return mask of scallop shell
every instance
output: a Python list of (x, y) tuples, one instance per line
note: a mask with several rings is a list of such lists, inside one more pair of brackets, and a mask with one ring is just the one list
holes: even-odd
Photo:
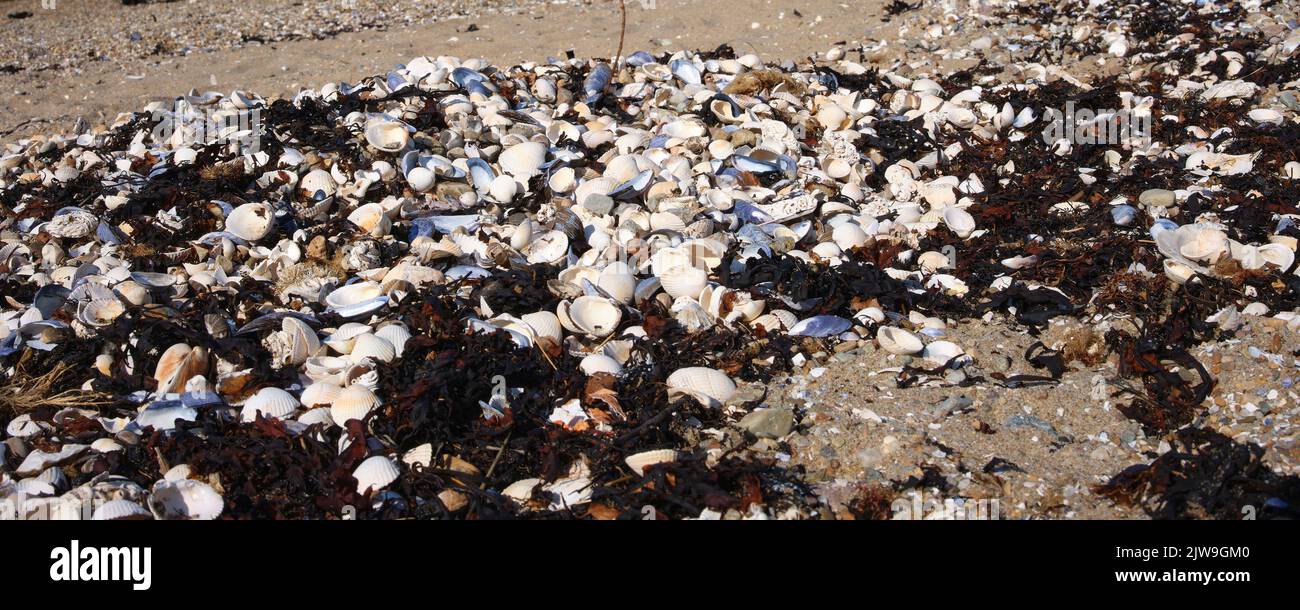
[(235, 208), (225, 219), (225, 230), (246, 241), (253, 242), (258, 241), (269, 234), (274, 222), (273, 214), (270, 207), (262, 203), (246, 203)]
[(224, 507), (223, 499), (210, 485), (199, 481), (187, 479), (174, 481), (164, 480), (155, 483), (148, 500), (149, 509), (158, 520), (212, 520), (220, 516)]
[(387, 456), (371, 456), (362, 462), (353, 472), (353, 476), (358, 482), (357, 489), (358, 493), (365, 494), (381, 490), (388, 486), (400, 476), (400, 470), (396, 462)]
[(332, 349), (341, 354), (346, 355), (352, 351), (356, 336), (372, 331), (370, 326), (359, 323), (344, 323), (338, 327), (335, 331), (324, 340), (324, 343)]
[(300, 407), (298, 400), (285, 390), (273, 387), (266, 387), (260, 390), (245, 403), (241, 412), (241, 420), (245, 422), (255, 421), (259, 412), (264, 417), (271, 417), (279, 419), (285, 419), (294, 413)]
[(558, 343), (563, 339), (563, 329), (559, 318), (554, 313), (547, 311), (541, 311), (523, 315), (521, 319), (530, 327), (535, 337), (546, 337)]
[(92, 327), (103, 327), (111, 325), (117, 318), (125, 312), (125, 306), (118, 298), (99, 298), (81, 304), (78, 308), (78, 320)]
[(352, 385), (343, 389), (335, 399), (330, 408), (330, 416), (337, 425), (344, 426), (348, 420), (355, 419), (362, 420), (372, 411), (382, 405), (379, 397), (367, 387), (360, 385)]
[(628, 456), (624, 461), (635, 474), (639, 475), (643, 474), (645, 469), (658, 464), (675, 462), (678, 458), (678, 451), (670, 449), (661, 449), (641, 452)]
[(924, 345), (919, 337), (905, 330), (888, 326), (882, 326), (878, 329), (876, 338), (882, 349), (893, 354), (908, 355), (920, 353), (924, 349)]
[(726, 374), (719, 370), (705, 367), (688, 367), (679, 369), (671, 374), (666, 381), (670, 395), (686, 394), (693, 397), (706, 406), (719, 408), (736, 393), (736, 385)]

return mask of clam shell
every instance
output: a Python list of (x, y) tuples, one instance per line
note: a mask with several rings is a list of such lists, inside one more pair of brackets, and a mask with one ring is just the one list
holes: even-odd
[(508, 147), (498, 156), (498, 163), (503, 171), (518, 180), (526, 181), (539, 172), (546, 159), (547, 147), (539, 142), (528, 141)]
[(941, 366), (953, 359), (964, 355), (965, 353), (960, 347), (950, 341), (935, 341), (925, 346), (921, 356), (930, 364), (934, 366)]
[(206, 348), (198, 347), (193, 348), (185, 344), (175, 344), (167, 349), (160, 358), (155, 369), (154, 378), (157, 382), (157, 391), (161, 394), (181, 392), (190, 378), (204, 373), (207, 369), (208, 361)]
[(657, 464), (675, 462), (678, 458), (678, 451), (670, 449), (659, 449), (636, 453), (625, 458), (625, 462), (628, 466), (635, 474), (642, 475), (645, 469)]
[(400, 470), (394, 460), (385, 456), (371, 456), (362, 462), (353, 472), (353, 476), (358, 482), (357, 489), (358, 493), (365, 494), (383, 489), (396, 480), (400, 475)]
[(149, 509), (158, 520), (212, 520), (220, 516), (224, 506), (223, 498), (208, 484), (194, 480), (187, 479), (174, 481), (162, 480), (155, 484), (148, 500)]
[(888, 326), (882, 326), (878, 329), (876, 337), (882, 349), (893, 354), (908, 355), (920, 353), (924, 349), (924, 345), (919, 337), (905, 330)]
[(953, 207), (946, 207), (943, 212), (943, 218), (944, 222), (952, 232), (962, 239), (970, 236), (974, 232), (976, 225), (973, 216), (961, 208)]
[(529, 326), (534, 336), (539, 338), (544, 337), (548, 338), (558, 343), (563, 339), (563, 328), (559, 319), (554, 313), (547, 311), (541, 311), (523, 315), (522, 318), (523, 322)]
[(405, 125), (394, 121), (374, 121), (365, 128), (365, 139), (370, 146), (380, 151), (388, 153), (398, 153), (405, 149), (410, 143), (410, 135)]
[(406, 343), (412, 336), (409, 330), (403, 324), (387, 324), (374, 333), (379, 338), (389, 342), (394, 348), (396, 357), (401, 358)]
[(279, 419), (285, 419), (294, 413), (299, 408), (299, 402), (289, 393), (283, 389), (272, 387), (267, 387), (260, 390), (246, 402), (241, 412), (241, 420), (245, 422), (254, 422), (259, 412), (264, 417), (271, 417)]
[(609, 300), (602, 297), (584, 296), (576, 299), (564, 309), (565, 315), (559, 316), (562, 322), (566, 315), (572, 324), (574, 330), (595, 338), (602, 338), (611, 334), (617, 329), (622, 317), (621, 309)]
[(274, 223), (273, 213), (270, 207), (262, 203), (246, 203), (235, 208), (225, 219), (225, 230), (246, 241), (253, 242), (258, 241), (269, 234)]
[(705, 367), (686, 367), (673, 372), (666, 380), (670, 395), (685, 394), (693, 397), (703, 404), (710, 407), (719, 408), (736, 393), (736, 385), (726, 374), (719, 370)]
[(352, 351), (356, 336), (372, 331), (370, 326), (358, 323), (344, 323), (337, 328), (333, 333), (324, 340), (324, 343), (332, 349), (341, 354), (346, 355)]

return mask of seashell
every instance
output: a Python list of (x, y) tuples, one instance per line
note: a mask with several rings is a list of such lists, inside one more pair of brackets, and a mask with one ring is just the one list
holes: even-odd
[(224, 507), (222, 497), (208, 484), (195, 480), (185, 479), (176, 481), (161, 480), (154, 485), (148, 499), (148, 506), (154, 517), (160, 520), (211, 520), (219, 517)]
[(1183, 256), (1194, 261), (1205, 261), (1213, 264), (1221, 256), (1229, 251), (1229, 242), (1227, 236), (1222, 231), (1212, 228), (1191, 225), (1179, 228), (1179, 253)]
[(353, 338), (354, 344), (349, 356), (353, 362), (360, 362), (367, 358), (380, 362), (389, 363), (396, 359), (396, 348), (388, 341), (372, 333), (362, 333)]
[(596, 283), (597, 287), (604, 291), (610, 296), (623, 303), (627, 304), (633, 301), (637, 280), (625, 263), (612, 263), (602, 270)]
[(324, 340), (324, 343), (332, 349), (341, 354), (346, 355), (352, 351), (354, 345), (355, 337), (361, 334), (373, 331), (369, 325), (357, 323), (344, 323), (337, 328), (334, 332)]
[(276, 357), (279, 364), (296, 366), (302, 364), (320, 350), (321, 343), (314, 329), (296, 317), (288, 316), (281, 321), (281, 331), (276, 334), (276, 340), (268, 339), (279, 346), (280, 350), (271, 350)]
[(800, 321), (788, 330), (788, 335), (795, 336), (826, 337), (837, 335), (852, 327), (852, 323), (847, 319), (831, 315), (819, 315)]
[(370, 203), (358, 207), (347, 216), (347, 220), (372, 237), (381, 238), (389, 233), (393, 224), (386, 214), (383, 206), (378, 203)]
[(327, 426), (333, 423), (332, 414), (330, 408), (318, 408), (308, 409), (298, 417), (296, 421), (300, 424), (304, 426), (323, 425)]
[(207, 350), (202, 347), (191, 347), (183, 343), (171, 346), (162, 354), (155, 368), (154, 378), (157, 383), (157, 390), (158, 394), (177, 393), (183, 391), (187, 382), (194, 376), (204, 374), (208, 365)]
[(356, 419), (360, 420), (365, 418), (368, 414), (381, 405), (379, 397), (370, 389), (362, 385), (349, 385), (338, 394), (330, 408), (330, 415), (335, 424), (343, 427), (348, 420)]
[(531, 243), (526, 252), (528, 262), (534, 264), (548, 264), (555, 263), (566, 257), (569, 249), (569, 238), (563, 231), (553, 230), (544, 233)]
[(921, 355), (928, 363), (936, 367), (945, 365), (954, 358), (962, 357), (966, 353), (958, 346), (950, 341), (933, 341), (925, 347)]
[(925, 347), (919, 337), (905, 330), (888, 326), (881, 326), (877, 331), (876, 338), (882, 349), (892, 354), (909, 355), (920, 353)]
[(526, 182), (540, 171), (546, 160), (547, 147), (541, 143), (530, 141), (508, 147), (502, 151), (497, 160), (502, 170), (517, 180)]
[(1283, 271), (1289, 270), (1293, 264), (1295, 259), (1295, 251), (1291, 248), (1285, 245), (1278, 243), (1264, 244), (1257, 249), (1260, 256), (1266, 263), (1274, 265)]
[(622, 367), (615, 359), (603, 354), (592, 354), (583, 358), (580, 364), (580, 368), (588, 377), (597, 373), (606, 373), (617, 375), (621, 373)]
[(425, 443), (414, 448), (406, 452), (401, 458), (404, 463), (411, 467), (419, 467), (428, 468), (433, 464), (434, 448), (431, 443)]
[(279, 419), (284, 419), (296, 412), (299, 406), (299, 401), (283, 389), (272, 387), (264, 387), (246, 402), (241, 412), (241, 420), (245, 422), (255, 421), (259, 413), (264, 417), (273, 417)]
[(114, 499), (99, 505), (92, 514), (92, 520), (99, 521), (104, 520), (111, 521), (134, 520), (151, 520), (153, 517), (151, 513), (138, 503), (123, 499)]
[(597, 338), (602, 338), (614, 332), (622, 318), (621, 309), (611, 301), (602, 297), (585, 296), (576, 298), (571, 304), (563, 301), (557, 314), (562, 325), (567, 317), (570, 323), (568, 327), (575, 332), (580, 332), (590, 337)]
[(502, 490), (501, 494), (518, 502), (526, 502), (531, 499), (534, 490), (538, 485), (542, 483), (541, 479), (535, 478), (528, 478), (515, 481)]
[(78, 308), (77, 318), (83, 323), (93, 327), (104, 327), (112, 324), (119, 316), (125, 312), (125, 307), (121, 301), (116, 298), (98, 298), (81, 304)]
[(1125, 226), (1132, 224), (1137, 217), (1137, 209), (1132, 206), (1126, 205), (1118, 205), (1111, 208), (1112, 220), (1116, 225)]
[(857, 224), (851, 223), (845, 223), (836, 227), (832, 232), (832, 238), (836, 244), (840, 249), (845, 251), (865, 245), (869, 241), (869, 236)]
[(90, 448), (94, 451), (101, 453), (110, 453), (116, 451), (121, 451), (125, 448), (120, 443), (113, 439), (109, 438), (101, 438), (91, 443)]
[(975, 231), (975, 222), (971, 214), (960, 208), (954, 207), (948, 207), (943, 210), (943, 218), (944, 222), (952, 232), (962, 239), (970, 236)]
[(394, 347), (396, 357), (401, 358), (406, 343), (412, 336), (409, 330), (404, 325), (400, 324), (388, 324), (379, 329), (374, 335), (388, 342)]
[(501, 175), (493, 179), (489, 185), (488, 192), (492, 199), (498, 202), (505, 203), (510, 202), (519, 192), (518, 184), (513, 177), (506, 175)]
[(546, 338), (558, 343), (563, 339), (563, 328), (560, 320), (554, 313), (547, 311), (541, 311), (523, 315), (522, 320), (531, 330), (534, 337), (541, 338)]
[(927, 251), (918, 257), (918, 265), (921, 270), (926, 273), (932, 273), (940, 269), (944, 269), (950, 267), (950, 260), (948, 256), (940, 252), (932, 251)]
[(353, 472), (353, 476), (358, 482), (357, 491), (363, 495), (381, 490), (397, 480), (400, 475), (400, 471), (395, 461), (385, 456), (371, 456), (362, 462)]
[(343, 390), (342, 386), (326, 381), (322, 382), (318, 381), (307, 386), (303, 391), (301, 397), (301, 405), (309, 409), (319, 407), (327, 407), (333, 404)]
[(337, 288), (326, 295), (324, 301), (327, 306), (344, 317), (358, 317), (381, 307), (386, 301), (381, 284), (375, 281), (360, 281)]
[(668, 269), (662, 273), (656, 274), (663, 289), (668, 295), (674, 298), (685, 297), (696, 298), (708, 283), (708, 274), (704, 270), (691, 266), (680, 265)]
[(675, 462), (678, 458), (678, 451), (670, 449), (661, 449), (641, 452), (628, 456), (624, 461), (635, 474), (639, 475), (643, 474), (645, 469), (658, 464)]
[(406, 126), (398, 122), (381, 120), (372, 122), (365, 128), (365, 139), (370, 146), (382, 152), (395, 154), (405, 150), (410, 143), (410, 135)]
[(716, 369), (701, 367), (687, 367), (675, 371), (667, 378), (666, 383), (669, 389), (670, 398), (676, 395), (689, 395), (708, 407), (719, 408), (729, 400), (736, 392), (735, 383), (724, 373)]
[(225, 219), (225, 230), (248, 242), (255, 242), (267, 236), (270, 232), (273, 225), (273, 213), (268, 205), (260, 203), (246, 203), (235, 208)]
[(1183, 284), (1195, 277), (1196, 271), (1192, 268), (1188, 266), (1171, 259), (1163, 259), (1163, 265), (1164, 271), (1167, 277), (1172, 281), (1178, 284)]

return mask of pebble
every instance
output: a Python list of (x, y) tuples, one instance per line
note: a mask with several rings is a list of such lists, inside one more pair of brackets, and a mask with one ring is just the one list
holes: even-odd
[(740, 420), (737, 425), (741, 428), (760, 438), (778, 439), (790, 433), (794, 426), (794, 415), (792, 409), (780, 407), (758, 409), (750, 413)]
[(1173, 206), (1176, 202), (1176, 194), (1172, 191), (1164, 189), (1150, 189), (1143, 192), (1139, 195), (1139, 203), (1146, 206), (1153, 207), (1167, 208)]

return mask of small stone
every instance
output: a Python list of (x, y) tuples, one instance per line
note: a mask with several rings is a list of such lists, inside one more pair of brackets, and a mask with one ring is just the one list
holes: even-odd
[(1176, 196), (1174, 192), (1166, 189), (1150, 189), (1143, 192), (1139, 195), (1139, 203), (1145, 206), (1167, 208), (1173, 206), (1176, 201)]
[(963, 410), (971, 406), (974, 402), (969, 398), (963, 395), (961, 396), (951, 396), (945, 399), (928, 410), (929, 414), (933, 416), (944, 417)]
[(966, 381), (968, 375), (962, 370), (948, 370), (944, 376), (946, 381), (951, 384), (958, 385)]
[(989, 366), (994, 372), (1005, 373), (1009, 371), (1012, 365), (1012, 361), (1011, 358), (1003, 354), (994, 353), (990, 359)]
[(607, 195), (597, 193), (588, 196), (583, 202), (583, 207), (595, 214), (600, 215), (609, 214), (615, 206), (614, 200)]
[(766, 408), (753, 411), (740, 420), (737, 425), (741, 428), (760, 438), (778, 439), (790, 433), (794, 425), (794, 415), (792, 410), (788, 408)]

